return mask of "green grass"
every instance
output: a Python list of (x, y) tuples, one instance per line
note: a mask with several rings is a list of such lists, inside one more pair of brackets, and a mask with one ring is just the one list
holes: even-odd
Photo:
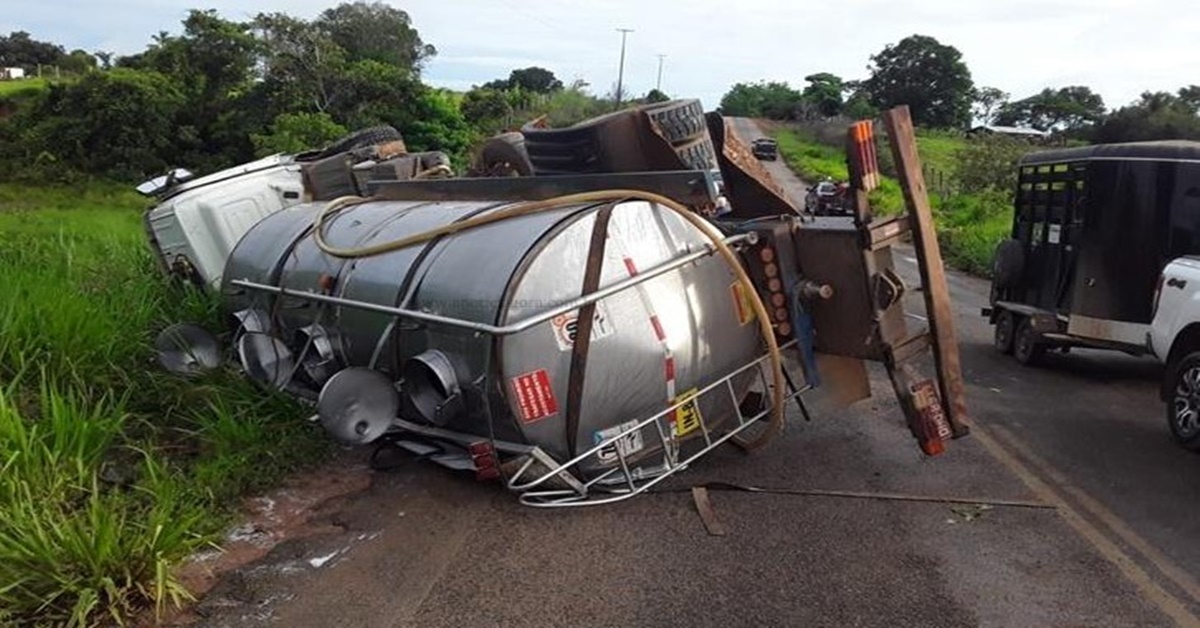
[[(996, 244), (1011, 232), (1012, 204), (1008, 194), (994, 191), (966, 194), (950, 191), (947, 196), (932, 198), (941, 248), (948, 263), (965, 271), (985, 276), (990, 273), (992, 255)], [(773, 133), (785, 162), (802, 178), (811, 182), (826, 177), (843, 181), (848, 177), (844, 149), (823, 143), (801, 128), (780, 128)], [(917, 138), (919, 154), (924, 165), (943, 173), (952, 179), (957, 170), (957, 155), (967, 141), (956, 133), (919, 130)], [(879, 215), (894, 215), (904, 211), (903, 196), (897, 181), (885, 176), (879, 189), (872, 192), (869, 202)], [(958, 189), (950, 184), (949, 190)]]
[(0, 81), (0, 99), (15, 97), (26, 97), (37, 93), (46, 89), (50, 83), (49, 79), (39, 78), (30, 78), (15, 80)]
[(923, 165), (952, 177), (957, 171), (957, 153), (965, 146), (966, 140), (961, 133), (945, 131), (918, 129), (916, 138), (918, 149)]
[(172, 287), (158, 277), (140, 226), (143, 200), (123, 187), (99, 183), (77, 189), (37, 188), (0, 184), (0, 259), (5, 289), (0, 292), (0, 624), (88, 625), (104, 621), (126, 621), (131, 615), (185, 599), (186, 593), (172, 579), (171, 565), (217, 537), (238, 495), (271, 485), (290, 470), (319, 457), (326, 441), (303, 420), (305, 410), (285, 395), (263, 392), (229, 369), (187, 381), (156, 370), (151, 345), (155, 332), (173, 321), (188, 320), (214, 325), (218, 315), (213, 300), (197, 291)]

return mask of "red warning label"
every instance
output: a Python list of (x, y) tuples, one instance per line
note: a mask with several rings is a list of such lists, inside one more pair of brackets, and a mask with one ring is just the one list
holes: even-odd
[(526, 423), (531, 423), (552, 415), (558, 412), (557, 402), (554, 397), (548, 373), (544, 368), (539, 370), (523, 374), (512, 378), (510, 382), (520, 410), (522, 421)]

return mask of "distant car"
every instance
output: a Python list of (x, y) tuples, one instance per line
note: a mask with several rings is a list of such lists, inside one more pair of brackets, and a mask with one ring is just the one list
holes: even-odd
[(805, 200), (805, 210), (810, 214), (818, 216), (829, 216), (846, 215), (852, 212), (848, 199), (847, 189), (845, 183), (841, 184), (826, 180), (808, 188)]
[(778, 153), (777, 143), (774, 139), (766, 138), (760, 138), (753, 141), (752, 146), (752, 152), (755, 157), (761, 160), (769, 160), (773, 161), (777, 159)]

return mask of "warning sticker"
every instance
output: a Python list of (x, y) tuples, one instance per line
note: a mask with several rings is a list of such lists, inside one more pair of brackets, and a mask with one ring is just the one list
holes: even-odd
[(593, 433), (593, 444), (597, 445), (606, 440), (617, 436), (626, 431), (630, 432), (623, 435), (601, 448), (597, 454), (602, 462), (609, 463), (618, 460), (619, 455), (627, 457), (642, 450), (645, 445), (641, 429), (634, 429), (639, 421), (633, 420), (604, 430), (600, 430)]
[(675, 403), (687, 400), (687, 402), (675, 409), (672, 421), (672, 432), (675, 437), (683, 437), (700, 427), (701, 421), (701, 414), (696, 398), (699, 392), (696, 387), (681, 394), (675, 399)]
[(731, 294), (735, 307), (735, 311), (739, 324), (744, 326), (754, 320), (754, 311), (749, 296), (746, 292), (744, 286), (739, 282), (734, 282), (730, 287)]
[[(551, 320), (551, 326), (560, 351), (570, 350), (574, 344), (578, 328), (578, 310), (560, 315)], [(591, 338), (593, 342), (608, 336), (614, 332), (609, 318), (601, 303), (597, 302), (594, 313), (591, 334)]]
[(517, 400), (523, 422), (530, 423), (543, 419), (558, 412), (557, 403), (555, 399), (548, 374), (544, 368), (520, 375), (511, 379), (510, 383)]

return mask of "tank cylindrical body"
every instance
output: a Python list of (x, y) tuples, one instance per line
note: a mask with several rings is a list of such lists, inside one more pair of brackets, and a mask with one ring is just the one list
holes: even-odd
[[(589, 255), (601, 254), (599, 287), (608, 286), (702, 248), (708, 241), (697, 228), (667, 209), (640, 200), (613, 204), (603, 251), (592, 251), (593, 232), (601, 204), (573, 205), (496, 222), (379, 255), (345, 259), (324, 254), (313, 240), (312, 222), (323, 205), (302, 205), (277, 212), (253, 227), (231, 253), (224, 273), (223, 298), (230, 313), (253, 311), (269, 322), (270, 332), (291, 347), (301, 362), (321, 359), (323, 368), (307, 370), (312, 387), (340, 367), (367, 366), (387, 373), (400, 383), (408, 418), (465, 433), (536, 445), (562, 461), (587, 449), (630, 422), (650, 416), (761, 355), (761, 342), (734, 288), (735, 276), (719, 255), (708, 256), (603, 299), (596, 305), (582, 386), (578, 388), (576, 433), (569, 435), (567, 418), (577, 313), (565, 314), (520, 332), (496, 337), (449, 325), (422, 322), (347, 306), (322, 304), (296, 297), (281, 297), (232, 285), (238, 279), (500, 326), (543, 313), (581, 295)], [(324, 238), (333, 247), (355, 248), (393, 241), (509, 206), (499, 202), (370, 201), (340, 211), (325, 222)], [(668, 438), (689, 438), (700, 435), (692, 415), (699, 412), (710, 429), (736, 410), (728, 391), (719, 387), (668, 423)], [(653, 425), (620, 445), (633, 458), (659, 448), (658, 430)], [(616, 464), (616, 454), (600, 457), (604, 464)]]

